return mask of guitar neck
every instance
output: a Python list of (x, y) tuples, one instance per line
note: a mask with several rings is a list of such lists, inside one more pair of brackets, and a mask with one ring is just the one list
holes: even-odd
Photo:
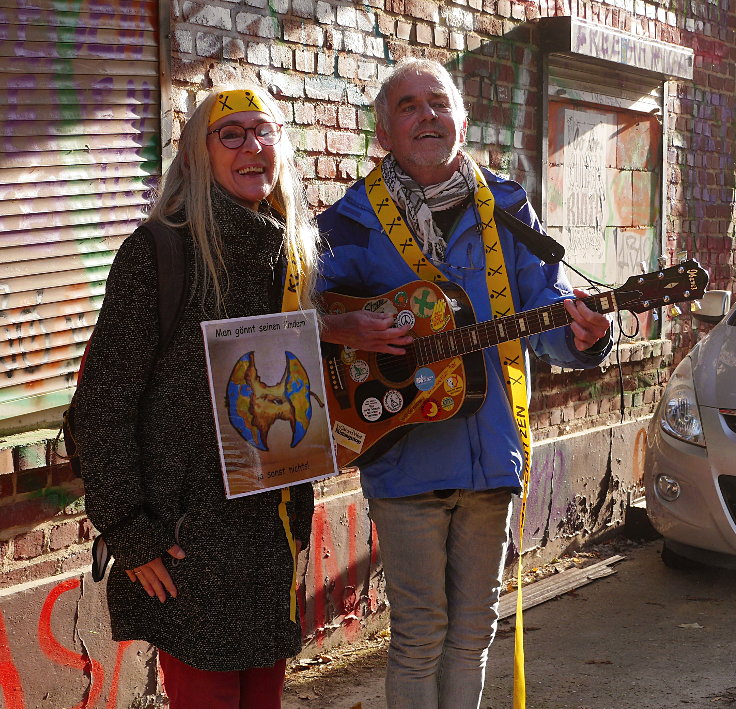
[[(419, 338), (412, 342), (417, 363), (425, 365), (455, 356), (459, 356), (498, 345), (502, 343), (562, 327), (570, 323), (572, 319), (561, 301), (554, 304), (491, 320)], [(593, 311), (604, 314), (615, 311), (617, 307), (615, 290), (600, 294), (584, 297), (583, 302)]]

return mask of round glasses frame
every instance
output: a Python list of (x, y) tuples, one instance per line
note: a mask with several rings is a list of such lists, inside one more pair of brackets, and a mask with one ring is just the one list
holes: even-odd
[[(282, 125), (275, 122), (265, 121), (247, 128), (238, 124), (228, 125), (208, 132), (207, 136), (216, 133), (222, 145), (229, 149), (235, 150), (240, 148), (246, 142), (249, 131), (253, 131), (254, 136), (259, 143), (264, 146), (272, 146), (280, 141), (282, 130)], [(221, 131), (227, 131), (232, 134), (223, 137)], [(258, 134), (260, 130), (263, 134)]]

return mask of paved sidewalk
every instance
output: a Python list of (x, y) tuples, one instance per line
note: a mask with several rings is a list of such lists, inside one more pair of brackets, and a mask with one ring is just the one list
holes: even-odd
[[(661, 540), (621, 550), (627, 558), (614, 566), (616, 573), (525, 611), (525, 638), (527, 689), (527, 709), (704, 709), (736, 707), (736, 572), (713, 569), (686, 572), (669, 570), (660, 560)], [(309, 685), (287, 689), (283, 709), (350, 709), (360, 702), (363, 709), (382, 709), (386, 706), (383, 691), (384, 649), (335, 673), (339, 678), (330, 679), (330, 670)], [(513, 619), (501, 622), (498, 635), (490, 651), (490, 663), (481, 709), (512, 709)]]

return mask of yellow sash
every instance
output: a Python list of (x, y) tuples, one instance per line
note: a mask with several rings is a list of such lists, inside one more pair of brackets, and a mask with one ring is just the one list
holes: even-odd
[[(290, 589), (290, 620), (296, 623), (296, 580), (297, 560), (296, 545), (286, 505), (291, 499), (289, 487), (283, 487), (281, 491), (281, 502), (278, 507), (279, 516), (282, 522), (292, 556), (293, 564), (292, 579)], [(287, 258), (286, 271), (282, 301), (282, 312), (292, 312), (300, 308), (301, 283), (296, 258)], [(301, 540), (303, 544), (308, 544), (309, 540)]]
[[(519, 552), (514, 665), (515, 669), (514, 690), (514, 709), (525, 709), (525, 684), (523, 638), (521, 565), (522, 544), (531, 460), (531, 441), (529, 421), (526, 377), (523, 352), (519, 339), (497, 345), (508, 396), (524, 452), (523, 482), (519, 520)], [(486, 279), (492, 313), (497, 318), (515, 313), (510, 285), (494, 216), (494, 198), (479, 167), (471, 160), (476, 179), (475, 203), (481, 222), (486, 265)], [(428, 260), (419, 247), (385, 186), (380, 164), (365, 179), (367, 196), (385, 232), (406, 262), (421, 279), (435, 282), (448, 279)]]

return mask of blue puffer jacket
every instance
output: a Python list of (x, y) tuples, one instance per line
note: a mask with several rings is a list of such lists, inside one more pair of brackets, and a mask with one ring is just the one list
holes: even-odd
[[(500, 362), (496, 347), (485, 351), (488, 385), (487, 398), (477, 413), (467, 418), (455, 417), (443, 422), (429, 423), (415, 427), (379, 459), (361, 468), (363, 490), (366, 497), (400, 497), (441, 489), (456, 488), (474, 490), (508, 487), (520, 490), (520, 476), (523, 471), (523, 451), (502, 380)], [(368, 199), (362, 179), (350, 188), (345, 196), (318, 218), (320, 229), (329, 246), (323, 258), (321, 290), (360, 287), (367, 295), (378, 295), (417, 278), (382, 230)], [(573, 292), (561, 266), (544, 264), (499, 224), (500, 237), (517, 312), (558, 302)], [(465, 212), (448, 239), (446, 261), (451, 265), (438, 267), (448, 279), (460, 285), (469, 295), (478, 321), (490, 320), (492, 316), (484, 270), (484, 259), (475, 208), (472, 204)], [(550, 363), (569, 368), (588, 368), (598, 365), (610, 350), (610, 343), (597, 354), (579, 353), (573, 345), (570, 327), (565, 327), (529, 338), (529, 343), (539, 356)], [(485, 176), (498, 205), (507, 208), (527, 198), (520, 184), (497, 177), (484, 169)], [(539, 221), (527, 201), (516, 216), (539, 230)], [(528, 372), (527, 342), (523, 341)]]

